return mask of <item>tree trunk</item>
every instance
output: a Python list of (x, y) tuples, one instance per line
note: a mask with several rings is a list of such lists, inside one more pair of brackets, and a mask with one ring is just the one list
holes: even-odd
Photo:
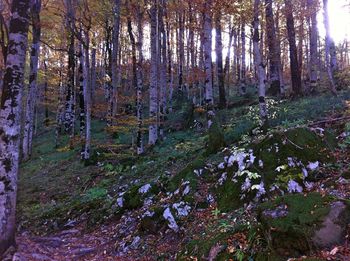
[(15, 244), (15, 218), (17, 185), (17, 179), (19, 163), (21, 112), (25, 63), (29, 22), (29, 0), (13, 0), (11, 10), (13, 15), (10, 20), (8, 53), (3, 84), (3, 91), (0, 106), (0, 256), (11, 246)]
[(159, 110), (160, 121), (159, 130), (160, 138), (163, 139), (165, 135), (164, 130), (164, 126), (166, 118), (166, 112), (167, 98), (166, 94), (167, 80), (167, 40), (165, 28), (163, 19), (164, 17), (164, 11), (166, 8), (166, 4), (164, 0), (161, 1), (161, 6), (159, 10), (159, 35), (160, 39), (159, 50), (160, 63), (158, 69), (159, 67), (160, 87)]
[(207, 114), (207, 125), (209, 129), (213, 122), (214, 112), (213, 86), (212, 83), (212, 13), (211, 15), (212, 0), (205, 1), (204, 6), (205, 13), (204, 16), (204, 42), (203, 40), (204, 47), (204, 56), (205, 78), (205, 99)]
[(253, 33), (253, 42), (254, 58), (255, 68), (257, 72), (258, 80), (259, 103), (260, 114), (260, 118), (262, 123), (263, 129), (267, 130), (266, 129), (268, 125), (268, 121), (267, 108), (265, 100), (265, 96), (266, 88), (265, 84), (266, 80), (266, 75), (264, 65), (261, 56), (259, 41), (260, 41), (259, 36), (259, 8), (260, 0), (254, 0), (254, 13), (253, 28), (254, 32)]
[(33, 2), (31, 7), (32, 29), (32, 33), (33, 37), (30, 55), (30, 72), (28, 90), (26, 105), (25, 120), (23, 135), (22, 149), (23, 157), (24, 161), (29, 159), (31, 155), (32, 147), (32, 142), (34, 119), (34, 108), (36, 103), (37, 91), (37, 80), (38, 64), (40, 48), (41, 27), (40, 23), (40, 19), (41, 1), (37, 0)]
[(179, 82), (178, 87), (179, 93), (181, 96), (184, 88), (183, 87), (184, 82), (183, 79), (183, 67), (185, 58), (184, 47), (184, 29), (185, 31), (184, 25), (185, 15), (184, 15), (181, 10), (178, 15), (179, 31), (178, 37), (179, 47), (179, 62), (178, 60), (179, 68), (179, 73), (178, 78), (179, 76)]
[(154, 146), (158, 139), (157, 113), (158, 111), (158, 53), (159, 55), (158, 48), (158, 35), (157, 2), (152, 5), (150, 12), (151, 26), (150, 38), (151, 40), (151, 55), (150, 90), (150, 109), (149, 114), (150, 118), (149, 133), (149, 144)]
[(246, 40), (245, 27), (245, 23), (242, 19), (241, 24), (241, 58), (240, 77), (240, 94), (243, 95), (246, 93)]
[(284, 0), (285, 4), (285, 12), (287, 23), (287, 29), (289, 45), (290, 59), (291, 75), (292, 83), (292, 87), (293, 97), (297, 97), (302, 95), (301, 76), (301, 72), (299, 67), (297, 50), (295, 32), (294, 22), (293, 11), (293, 7), (291, 1), (292, 0)]
[(316, 1), (312, 0), (308, 0), (307, 2), (309, 15), (309, 18), (311, 22), (310, 25), (310, 31), (309, 35), (310, 41), (310, 57), (309, 61), (310, 79), (310, 90), (308, 90), (312, 93), (316, 90), (317, 86), (317, 78), (318, 74), (317, 70), (318, 64), (317, 58), (318, 60), (318, 47), (317, 49), (318, 41), (317, 16)]
[(71, 142), (74, 135), (75, 111), (75, 93), (74, 95), (75, 89), (75, 44), (74, 29), (75, 15), (71, 0), (66, 0), (67, 16), (68, 38), (68, 67), (67, 84), (66, 93), (65, 110), (64, 119), (65, 131), (70, 137)]
[(268, 48), (269, 68), (269, 72), (271, 85), (270, 86), (272, 95), (283, 94), (284, 90), (281, 85), (280, 73), (281, 67), (281, 53), (278, 41), (277, 41), (275, 24), (274, 20), (273, 11), (273, 0), (265, 0), (266, 27), (267, 42)]
[(223, 47), (222, 42), (222, 34), (221, 19), (219, 11), (216, 15), (215, 23), (216, 27), (216, 53), (217, 73), (218, 78), (219, 94), (219, 107), (222, 109), (226, 107), (225, 85), (224, 80), (223, 59), (223, 55), (222, 51)]
[(85, 130), (85, 138), (83, 152), (83, 160), (89, 160), (90, 156), (91, 138), (91, 86), (89, 74), (90, 70), (90, 61), (89, 57), (90, 41), (89, 32), (90, 28), (89, 28), (84, 32), (85, 36), (85, 44), (83, 50), (85, 54), (85, 58), (83, 70), (84, 83), (83, 87), (83, 91), (85, 110), (85, 125), (86, 123)]
[(324, 16), (324, 24), (326, 32), (325, 43), (325, 64), (327, 71), (330, 83), (331, 83), (330, 87), (330, 91), (335, 95), (337, 94), (335, 81), (334, 78), (334, 73), (336, 65), (335, 45), (333, 40), (330, 35), (329, 17), (328, 12), (328, 0), (323, 0)]
[(110, 111), (110, 116), (109, 114), (110, 119), (110, 123), (112, 123), (115, 116), (116, 116), (117, 112), (118, 87), (118, 60), (119, 42), (120, 20), (120, 5), (121, 1), (119, 0), (114, 0), (114, 23), (113, 28), (112, 43), (113, 47), (112, 54), (112, 62), (111, 66), (112, 72), (111, 71), (112, 79), (112, 93), (110, 97), (112, 99), (109, 101)]
[(137, 130), (137, 137), (136, 141), (137, 151), (137, 155), (140, 155), (144, 153), (143, 138), (143, 133), (142, 129), (143, 125), (143, 114), (142, 116), (143, 110), (142, 98), (143, 88), (143, 67), (142, 69), (143, 61), (143, 29), (142, 25), (143, 13), (141, 10), (142, 6), (138, 6), (137, 24), (138, 26), (138, 41), (137, 48), (139, 57), (137, 65), (137, 89), (136, 114), (138, 123)]

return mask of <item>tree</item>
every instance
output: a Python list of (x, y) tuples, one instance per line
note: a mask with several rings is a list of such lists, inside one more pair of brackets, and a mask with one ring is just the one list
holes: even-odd
[(293, 6), (291, 2), (291, 0), (284, 0), (285, 6), (285, 14), (287, 22), (287, 30), (289, 45), (290, 61), (291, 75), (292, 85), (293, 97), (297, 97), (302, 95), (301, 76), (301, 71), (299, 67), (297, 49), (296, 45), (295, 30), (293, 12)]
[(222, 31), (220, 10), (218, 10), (215, 20), (216, 32), (216, 53), (217, 73), (218, 77), (219, 95), (219, 106), (221, 109), (226, 107), (226, 106), (225, 85), (224, 80), (223, 57), (222, 51), (223, 47), (222, 42)]
[(158, 106), (158, 53), (159, 55), (158, 48), (158, 22), (157, 15), (158, 17), (157, 5), (156, 1), (152, 4), (150, 12), (151, 28), (150, 34), (151, 44), (151, 61), (150, 84), (150, 109), (149, 114), (151, 122), (149, 126), (149, 145), (153, 145), (157, 142), (158, 138), (158, 128), (157, 124)]
[(37, 92), (37, 79), (38, 63), (40, 51), (40, 43), (41, 31), (40, 18), (41, 4), (41, 0), (32, 0), (31, 9), (32, 29), (32, 33), (33, 37), (30, 55), (30, 72), (28, 90), (26, 105), (25, 118), (24, 130), (22, 148), (23, 156), (23, 160), (27, 160), (31, 156), (32, 146), (33, 128), (34, 124), (34, 110), (36, 102)]
[(335, 49), (335, 44), (333, 40), (330, 35), (329, 17), (328, 12), (328, 0), (323, 0), (324, 18), (324, 23), (326, 31), (325, 44), (325, 64), (329, 79), (330, 83), (331, 83), (330, 88), (331, 92), (335, 95), (337, 94), (336, 90), (336, 86), (334, 78), (334, 73), (336, 69), (337, 65)]
[(310, 73), (310, 92), (314, 92), (317, 86), (317, 80), (318, 74), (317, 69), (318, 63), (317, 59), (318, 55), (318, 41), (317, 16), (316, 1), (312, 0), (307, 0), (307, 5), (309, 14), (310, 26), (310, 31), (309, 35), (310, 41), (310, 59), (309, 63)]
[(282, 94), (284, 93), (284, 88), (281, 82), (284, 82), (280, 78), (282, 74), (280, 74), (280, 70), (282, 70), (281, 65), (281, 52), (280, 47), (277, 40), (275, 24), (273, 12), (273, 0), (265, 0), (265, 4), (266, 26), (266, 30), (268, 50), (269, 65), (269, 72), (271, 85), (270, 86), (274, 95), (279, 93)]
[(265, 67), (262, 60), (259, 42), (260, 41), (259, 36), (259, 10), (260, 0), (254, 0), (254, 4), (253, 33), (253, 42), (254, 60), (255, 68), (257, 73), (258, 79), (259, 106), (260, 112), (260, 117), (262, 124), (263, 128), (266, 129), (268, 124), (268, 120), (267, 109), (265, 98), (266, 86), (265, 87), (266, 78)]
[(212, 84), (212, 9), (212, 0), (209, 0), (204, 2), (204, 33), (203, 31), (204, 39), (203, 43), (204, 51), (204, 57), (205, 79), (205, 99), (207, 114), (207, 124), (209, 129), (212, 123), (213, 123), (214, 111), (213, 85)]
[(0, 105), (0, 256), (6, 251), (9, 246), (14, 245), (15, 241), (15, 218), (17, 185), (17, 179), (19, 163), (20, 131), (21, 110), (23, 89), (25, 58), (26, 60), (27, 39), (29, 23), (29, 18), (30, 0), (13, 0), (12, 5), (12, 15), (10, 19), (8, 53), (6, 63), (6, 69), (3, 84), (3, 92)]

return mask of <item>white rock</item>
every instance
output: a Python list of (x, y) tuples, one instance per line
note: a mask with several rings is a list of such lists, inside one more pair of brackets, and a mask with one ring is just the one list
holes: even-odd
[(174, 203), (172, 207), (177, 211), (177, 215), (181, 217), (183, 217), (188, 216), (191, 210), (191, 207), (184, 202), (182, 201), (178, 203)]
[(117, 204), (121, 209), (123, 207), (124, 201), (123, 197), (119, 197), (118, 199), (117, 197)]
[(163, 217), (168, 221), (168, 227), (174, 231), (177, 232), (179, 231), (179, 227), (176, 222), (174, 217), (171, 212), (169, 206), (168, 209), (167, 207), (163, 213)]
[(149, 184), (147, 184), (139, 188), (138, 192), (142, 194), (146, 194), (151, 188), (151, 185)]

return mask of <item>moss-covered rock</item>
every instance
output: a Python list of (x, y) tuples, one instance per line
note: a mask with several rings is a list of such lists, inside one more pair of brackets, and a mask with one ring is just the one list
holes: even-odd
[(312, 130), (305, 128), (296, 128), (281, 132), (276, 132), (257, 142), (248, 145), (246, 149), (240, 149), (234, 148), (230, 153), (218, 167), (217, 173), (217, 177), (218, 182), (213, 190), (216, 197), (219, 209), (225, 212), (236, 209), (253, 200), (258, 200), (271, 197), (285, 193), (300, 192), (307, 190), (312, 181), (319, 179), (320, 175), (319, 168), (325, 163), (333, 161), (330, 151), (334, 148), (330, 145), (333, 136), (325, 134), (321, 136)]
[(318, 193), (311, 193), (307, 195), (301, 194), (292, 194), (279, 197), (272, 201), (261, 204), (259, 208), (259, 213), (258, 217), (263, 226), (264, 234), (271, 250), (281, 256), (299, 256), (307, 253), (315, 247), (311, 239), (315, 233), (320, 227), (324, 218), (326, 217), (330, 210), (331, 203), (335, 200), (333, 198), (326, 196), (324, 197)]
[(217, 120), (214, 120), (209, 129), (208, 134), (208, 142), (206, 150), (206, 155), (209, 155), (218, 152), (219, 149), (225, 146), (225, 139), (223, 131)]

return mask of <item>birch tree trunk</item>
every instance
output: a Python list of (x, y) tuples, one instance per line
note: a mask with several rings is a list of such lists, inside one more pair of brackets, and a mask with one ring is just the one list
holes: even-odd
[(37, 80), (38, 64), (40, 48), (41, 27), (40, 22), (41, 0), (33, 0), (31, 7), (32, 31), (33, 36), (31, 49), (30, 56), (30, 72), (28, 90), (27, 98), (26, 103), (25, 122), (24, 126), (22, 147), (23, 159), (25, 161), (29, 159), (31, 155), (32, 147), (32, 142), (34, 119), (34, 108), (36, 103), (37, 91)]
[(17, 178), (19, 165), (21, 112), (25, 63), (29, 22), (29, 16), (30, 0), (13, 0), (12, 5), (12, 14), (9, 27), (9, 37), (8, 54), (6, 62), (6, 69), (3, 84), (3, 91), (0, 106), (0, 257), (10, 246), (15, 244), (15, 216), (17, 188)]
[(119, 42), (120, 20), (120, 0), (114, 0), (114, 21), (112, 39), (112, 43), (113, 47), (112, 52), (111, 63), (112, 87), (110, 99), (109, 104), (110, 108), (109, 109), (110, 115), (108, 115), (110, 122), (114, 122), (113, 121), (112, 119), (116, 116), (117, 112), (117, 108), (118, 88), (118, 60)]
[(64, 119), (65, 131), (70, 137), (71, 141), (74, 135), (75, 111), (75, 79), (75, 42), (74, 31), (75, 15), (74, 10), (72, 6), (72, 0), (65, 0), (67, 11), (67, 16), (68, 38), (68, 67), (67, 84), (66, 93), (65, 110)]
[(266, 87), (265, 85), (266, 79), (266, 75), (264, 65), (262, 60), (259, 42), (260, 41), (259, 36), (259, 10), (260, 0), (254, 0), (254, 6), (253, 35), (253, 42), (254, 60), (255, 68), (257, 72), (258, 80), (259, 103), (260, 114), (260, 118), (262, 123), (263, 129), (266, 130), (268, 125), (268, 121), (267, 108), (265, 100)]
[(159, 68), (160, 88), (159, 107), (159, 111), (160, 121), (159, 130), (160, 138), (163, 139), (165, 135), (164, 130), (164, 126), (166, 118), (167, 96), (166, 97), (167, 77), (167, 38), (164, 23), (164, 11), (166, 8), (166, 1), (162, 0), (159, 11), (159, 38), (160, 36), (159, 53), (160, 61)]
[(331, 83), (330, 87), (330, 91), (335, 95), (337, 94), (335, 81), (334, 78), (334, 73), (336, 65), (335, 45), (333, 40), (330, 35), (329, 17), (328, 12), (328, 0), (323, 0), (324, 18), (324, 24), (326, 32), (325, 43), (325, 64), (330, 83)]
[(226, 107), (226, 101), (224, 76), (223, 61), (223, 55), (222, 51), (223, 47), (222, 40), (222, 34), (221, 17), (220, 10), (216, 15), (215, 19), (216, 33), (216, 53), (217, 73), (218, 78), (219, 94), (219, 107), (222, 109)]
[(268, 50), (269, 65), (270, 65), (269, 69), (270, 75), (271, 87), (270, 85), (272, 95), (282, 94), (282, 96), (284, 92), (284, 88), (281, 84), (280, 74), (281, 68), (281, 53), (278, 41), (277, 41), (275, 24), (274, 20), (273, 11), (273, 0), (265, 0), (265, 4), (266, 26), (266, 30)]
[(158, 17), (157, 6), (156, 1), (152, 6), (150, 11), (151, 27), (150, 37), (151, 41), (151, 55), (150, 90), (150, 109), (149, 114), (150, 118), (149, 133), (149, 144), (154, 146), (158, 139), (157, 112), (158, 114), (158, 22), (157, 15)]
[(290, 60), (291, 74), (292, 83), (292, 87), (293, 97), (297, 97), (302, 95), (301, 76), (301, 72), (299, 67), (297, 49), (296, 43), (295, 30), (293, 12), (293, 7), (291, 1), (292, 0), (284, 0), (285, 4), (285, 12), (287, 23), (287, 29), (289, 45)]
[(184, 24), (185, 19), (184, 12), (183, 14), (181, 10), (178, 15), (179, 33), (178, 35), (179, 39), (178, 38), (179, 44), (179, 62), (178, 60), (179, 68), (179, 76), (178, 74), (179, 79), (179, 83), (178, 87), (179, 93), (181, 96), (184, 89), (183, 86), (184, 83), (183, 78), (183, 70), (185, 58), (184, 47), (184, 29), (185, 31)]
[(241, 24), (241, 58), (240, 77), (240, 94), (243, 95), (246, 93), (246, 40), (245, 27), (245, 23), (242, 19)]
[(317, 17), (316, 2), (313, 0), (308, 0), (307, 2), (310, 21), (310, 31), (309, 35), (310, 41), (310, 57), (309, 61), (310, 79), (310, 92), (313, 93), (317, 87), (317, 80), (318, 74), (317, 70), (318, 64), (317, 58), (318, 60), (318, 36), (317, 21)]
[(89, 25), (87, 30), (84, 32), (85, 38), (85, 44), (83, 50), (85, 58), (84, 62), (83, 71), (84, 83), (83, 87), (83, 91), (85, 110), (85, 125), (86, 123), (85, 130), (85, 136), (83, 152), (83, 160), (89, 160), (90, 156), (91, 138), (91, 86), (89, 74), (90, 70), (90, 61), (89, 57), (90, 57), (89, 53), (90, 45), (90, 39), (89, 35), (90, 25)]
[(137, 155), (140, 155), (144, 153), (143, 138), (143, 133), (142, 129), (143, 125), (143, 106), (142, 102), (143, 92), (143, 67), (142, 69), (143, 61), (143, 30), (142, 25), (143, 13), (141, 10), (142, 6), (138, 6), (137, 22), (138, 28), (138, 38), (137, 49), (138, 53), (137, 72), (137, 89), (136, 114), (138, 123), (137, 130), (136, 147), (137, 145)]
[(204, 14), (204, 39), (203, 43), (204, 55), (205, 80), (205, 101), (207, 113), (207, 125), (209, 129), (212, 124), (214, 116), (215, 116), (214, 109), (213, 89), (212, 74), (212, 16), (211, 12), (212, 4), (212, 0), (207, 0), (209, 1), (205, 1), (204, 6), (205, 13)]

